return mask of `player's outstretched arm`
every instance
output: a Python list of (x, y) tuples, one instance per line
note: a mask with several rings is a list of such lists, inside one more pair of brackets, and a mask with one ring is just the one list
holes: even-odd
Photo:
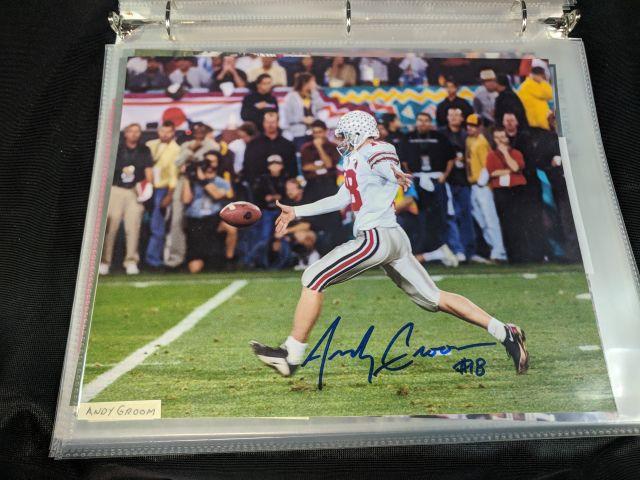
[(294, 217), (306, 217), (319, 215), (340, 210), (351, 203), (351, 195), (345, 185), (343, 184), (335, 195), (323, 198), (315, 202), (294, 207)]
[(287, 230), (288, 224), (296, 218), (294, 207), (281, 204), (279, 201), (276, 201), (276, 205), (281, 209), (281, 213), (276, 220), (275, 224), (275, 228), (276, 234), (282, 234)]

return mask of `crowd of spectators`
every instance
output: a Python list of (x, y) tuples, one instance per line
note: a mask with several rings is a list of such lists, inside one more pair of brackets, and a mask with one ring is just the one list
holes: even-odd
[[(378, 115), (380, 138), (395, 145), (405, 170), (414, 173), (415, 183), (406, 193), (399, 189), (395, 204), (400, 224), (408, 233), (417, 259), (455, 266), (462, 262), (510, 262), (579, 261), (579, 253), (561, 162), (554, 115), (548, 104), (553, 96), (545, 63), (536, 60), (462, 61), (458, 59), (433, 60), (410, 55), (401, 58), (269, 57), (223, 55), (216, 57), (180, 58), (132, 58), (128, 64), (127, 89), (138, 92), (171, 88), (220, 90), (246, 88), (241, 107), (242, 126), (219, 132), (199, 121), (180, 131), (168, 120), (151, 133), (138, 124), (125, 125), (117, 152), (100, 272), (107, 275), (115, 261), (114, 246), (124, 225), (122, 264), (130, 275), (145, 269), (186, 268), (194, 274), (206, 268), (303, 268), (351, 236), (352, 217), (349, 210), (293, 221), (284, 234), (274, 234), (273, 224), (279, 212), (276, 201), (295, 206), (335, 194), (342, 179), (341, 160), (327, 125), (316, 117), (323, 104), (319, 86), (336, 86), (392, 84), (414, 86), (435, 82), (446, 90), (446, 98), (438, 104), (434, 115), (422, 110), (411, 125), (402, 124), (394, 113)], [(264, 216), (254, 227), (240, 230), (220, 220), (218, 213), (229, 201), (248, 200), (259, 206)], [(458, 84), (479, 85), (471, 102), (458, 96)], [(271, 91), (278, 85), (292, 87), (280, 105)]]
[(471, 58), (425, 58), (410, 54), (400, 57), (287, 56), (228, 55), (222, 54), (217, 56), (179, 57), (132, 57), (127, 64), (126, 89), (131, 92), (163, 91), (171, 85), (177, 85), (189, 90), (224, 92), (231, 87), (238, 89), (248, 88), (262, 75), (269, 75), (273, 87), (293, 87), (300, 73), (311, 74), (318, 86), (332, 88), (374, 85), (419, 87), (428, 85), (445, 86), (446, 78), (453, 77), (462, 85), (478, 84), (478, 75), (482, 67), (511, 73), (511, 80), (517, 82), (526, 76), (532, 65), (540, 65), (548, 76), (548, 67), (537, 59), (485, 59), (481, 61)]

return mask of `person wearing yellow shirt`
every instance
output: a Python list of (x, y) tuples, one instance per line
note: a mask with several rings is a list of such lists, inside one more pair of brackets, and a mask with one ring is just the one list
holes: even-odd
[(481, 229), (485, 241), (491, 248), (490, 258), (495, 262), (503, 262), (507, 260), (500, 224), (491, 189), (487, 184), (489, 179), (486, 169), (487, 154), (491, 151), (491, 146), (482, 132), (481, 121), (477, 114), (471, 114), (466, 118), (467, 131), (466, 146), (465, 150), (466, 154), (467, 176), (468, 180), (471, 185), (471, 214)]
[(166, 231), (166, 222), (165, 215), (167, 207), (171, 205), (178, 176), (178, 168), (175, 161), (182, 150), (175, 140), (175, 127), (172, 122), (166, 121), (158, 129), (158, 138), (147, 142), (146, 145), (151, 152), (154, 164), (153, 169), (153, 179), (154, 193), (152, 202), (153, 206), (150, 223), (150, 235), (145, 258), (146, 263), (152, 267), (159, 268), (164, 266), (163, 255)]
[(546, 130), (550, 130), (548, 118), (550, 110), (549, 102), (553, 97), (553, 90), (551, 85), (546, 79), (544, 69), (540, 67), (533, 67), (530, 75), (522, 84), (518, 92), (518, 95), (523, 104), (528, 122), (531, 128), (540, 128)]

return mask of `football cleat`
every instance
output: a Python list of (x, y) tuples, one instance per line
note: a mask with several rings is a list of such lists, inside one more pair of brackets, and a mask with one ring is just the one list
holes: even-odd
[(522, 374), (526, 373), (529, 367), (529, 354), (526, 347), (526, 339), (525, 332), (517, 326), (512, 324), (507, 324), (505, 327), (507, 334), (505, 341), (503, 343), (506, 349), (508, 356), (513, 360), (517, 374)]
[(270, 347), (253, 340), (249, 342), (249, 343), (253, 351), (260, 361), (279, 372), (283, 376), (287, 377), (293, 375), (299, 365), (291, 365), (287, 361), (288, 351), (283, 347)]

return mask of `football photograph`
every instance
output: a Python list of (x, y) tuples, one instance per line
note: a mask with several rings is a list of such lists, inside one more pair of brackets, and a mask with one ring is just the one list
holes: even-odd
[(570, 171), (580, 169), (580, 158), (568, 158), (557, 111), (556, 66), (536, 56), (466, 55), (443, 57), (409, 53), (388, 57), (309, 56), (232, 53), (167, 56), (143, 51), (127, 59), (109, 163), (101, 176), (95, 271), (86, 344), (77, 384), (80, 403), (161, 401), (162, 418), (408, 416), (543, 414), (546, 421), (575, 411), (608, 414), (616, 411), (587, 277), (588, 266)]

